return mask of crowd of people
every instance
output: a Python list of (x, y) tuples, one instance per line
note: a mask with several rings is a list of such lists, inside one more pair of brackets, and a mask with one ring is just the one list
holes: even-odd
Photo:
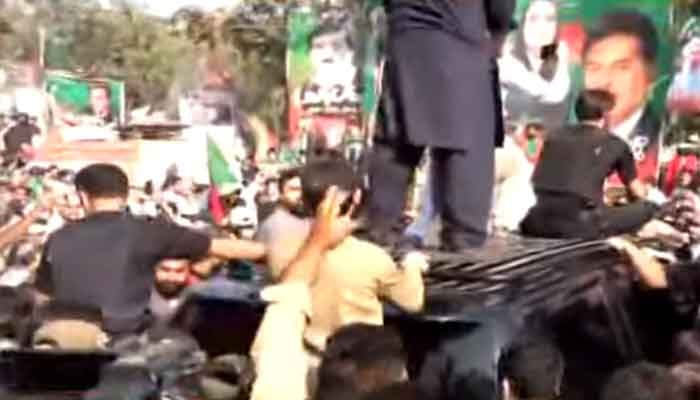
[[(234, 225), (236, 210), (244, 201), (239, 191), (224, 197), (231, 218), (218, 225), (207, 218), (208, 188), (199, 188), (173, 176), (161, 188), (131, 189), (126, 174), (113, 164), (93, 164), (75, 172), (51, 167), (7, 165), (3, 183), (3, 227), (0, 231), (0, 246), (5, 252), (5, 266), (0, 281), (9, 286), (29, 285), (37, 304), (52, 304), (58, 314), (72, 316), (52, 319), (31, 334), (29, 345), (36, 348), (101, 349), (116, 340), (169, 322), (185, 299), (186, 289), (216, 277), (229, 260), (256, 262), (267, 284), (261, 295), (268, 305), (249, 355), (256, 371), (250, 394), (254, 399), (419, 398), (490, 398), (478, 376), (441, 376), (435, 371), (423, 371), (409, 382), (406, 349), (398, 332), (383, 325), (383, 301), (388, 301), (410, 312), (420, 312), (425, 299), (422, 275), (429, 269), (426, 258), (417, 252), (397, 256), (356, 234), (361, 226), (366, 188), (352, 164), (330, 151), (301, 167), (284, 171), (273, 182), (261, 180), (255, 202), (261, 223), (254, 231)], [(505, 398), (567, 398), (562, 384), (567, 362), (557, 344), (548, 335), (527, 333), (510, 345), (500, 361), (503, 375), (498, 392)], [(673, 368), (644, 362), (615, 372), (601, 394), (601, 399), (628, 398), (676, 399), (686, 387), (690, 394), (698, 384), (695, 364), (698, 339), (692, 330), (679, 335)], [(628, 240), (616, 239), (610, 243), (628, 257), (641, 287), (671, 291), (679, 314), (695, 306), (697, 274), (691, 263), (666, 266)], [(683, 190), (660, 213), (668, 219), (655, 221), (650, 236), (662, 239), (668, 248), (684, 248), (698, 238), (700, 196)], [(65, 314), (73, 305), (86, 306), (77, 314)]]
[[(700, 240), (700, 196), (688, 180), (664, 195), (639, 174), (638, 152), (624, 140), (626, 123), (645, 121), (644, 109), (621, 102), (599, 56), (611, 35), (635, 36), (619, 23), (636, 18), (627, 13), (608, 20), (585, 48), (587, 79), (592, 82), (575, 101), (576, 124), (562, 126), (570, 83), (565, 72), (565, 48), (550, 48), (560, 59), (539, 60), (558, 90), (537, 95), (548, 101), (547, 121), (503, 137), (496, 59), (479, 43), (485, 31), (497, 43), (511, 30), (512, 1), (429, 7), (424, 2), (398, 1), (392, 10), (390, 58), (387, 68), (396, 122), (377, 136), (368, 158), (369, 171), (363, 171), (332, 150), (312, 154), (304, 165), (269, 176), (246, 164), (239, 185), (219, 194), (172, 172), (161, 186), (132, 187), (126, 173), (116, 165), (100, 163), (73, 170), (22, 161), (37, 132), (23, 117), (4, 136), (6, 155), (0, 180), (0, 249), (3, 253), (0, 286), (19, 288), (32, 308), (45, 310), (39, 325), (30, 329), (17, 322), (21, 307), (0, 308), (0, 331), (33, 349), (92, 350), (111, 348), (125, 338), (169, 326), (192, 290), (218, 280), (232, 280), (231, 268), (244, 264), (263, 280), (255, 283), (266, 306), (249, 353), (254, 373), (247, 392), (252, 400), (533, 399), (581, 398), (659, 400), (694, 399), (700, 396), (700, 336), (697, 316), (700, 294), (697, 244)], [(557, 239), (607, 239), (627, 267), (622, 284), (635, 288), (627, 292), (652, 303), (640, 336), (653, 336), (649, 360), (619, 366), (593, 385), (585, 379), (592, 372), (573, 362), (557, 334), (543, 326), (524, 326), (490, 363), (497, 364), (496, 384), (444, 354), (427, 354), (418, 368), (409, 365), (407, 342), (395, 327), (384, 326), (386, 302), (409, 314), (422, 312), (427, 301), (424, 275), (430, 272), (429, 235), (433, 218), (442, 217), (441, 249), (456, 253), (483, 245), (491, 236), (516, 234)], [(420, 217), (406, 226), (403, 205), (414, 170), (428, 152), (430, 158)], [(538, 41), (523, 29), (505, 59), (523, 74), (531, 74), (527, 53)], [(648, 48), (633, 62), (646, 80), (657, 49)], [(514, 87), (529, 82), (511, 81), (509, 101), (524, 109), (534, 101)], [(559, 10), (550, 0), (538, 0), (526, 13), (556, 14)], [(604, 189), (612, 174), (621, 182), (622, 195), (612, 198)], [(212, 197), (225, 206), (224, 219), (211, 218)], [(583, 326), (599, 338), (610, 332), (593, 320)], [(578, 359), (609, 353), (604, 339), (593, 354), (575, 354)], [(534, 152), (524, 148), (530, 134), (542, 139)], [(12, 296), (16, 304), (19, 291), (0, 291), (0, 301)], [(103, 90), (95, 92), (95, 104), (106, 102)], [(469, 129), (482, 135), (465, 134), (465, 121), (476, 122)], [(648, 241), (665, 251), (650, 252), (645, 246)], [(455, 84), (455, 76), (464, 76), (467, 88)]]

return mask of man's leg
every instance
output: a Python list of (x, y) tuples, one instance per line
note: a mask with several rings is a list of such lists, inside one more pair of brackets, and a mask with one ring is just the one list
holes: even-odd
[(596, 210), (588, 208), (578, 199), (567, 196), (541, 195), (537, 197), (536, 205), (529, 210), (525, 218), (520, 224), (521, 233), (527, 236), (543, 238), (562, 239), (566, 238), (577, 239), (595, 239), (600, 236), (599, 221), (599, 216)]
[(431, 162), (429, 163), (426, 170), (427, 178), (421, 194), (419, 213), (417, 218), (412, 224), (408, 226), (405, 232), (406, 236), (418, 238), (424, 244), (426, 241), (433, 223), (436, 216), (440, 214), (441, 210), (437, 201), (439, 195), (435, 189), (434, 181), (435, 179), (434, 169)]
[(385, 245), (395, 245), (402, 233), (397, 229), (405, 208), (408, 187), (416, 167), (421, 159), (423, 152), (422, 148), (406, 144), (397, 144), (386, 141), (376, 141), (372, 150), (370, 170), (370, 179), (369, 218), (371, 234), (373, 240)]
[(623, 206), (615, 207), (607, 207), (601, 210), (601, 229), (604, 235), (611, 236), (628, 233), (634, 233), (641, 229), (643, 225), (650, 221), (654, 216), (657, 210), (657, 206), (652, 203), (644, 201), (640, 201), (635, 203)]
[(436, 176), (434, 184), (437, 191), (441, 196), (443, 227), (441, 237), (443, 246), (454, 250), (471, 247), (477, 247), (483, 245), (488, 235), (488, 221), (490, 213), (493, 194), (494, 178), (494, 151), (491, 138), (488, 148), (466, 151), (442, 149), (433, 149), (433, 159)]

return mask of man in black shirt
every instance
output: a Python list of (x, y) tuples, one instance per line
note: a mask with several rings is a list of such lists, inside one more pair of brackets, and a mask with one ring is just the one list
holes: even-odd
[(640, 200), (646, 197), (646, 189), (638, 179), (633, 155), (625, 142), (604, 129), (607, 114), (614, 104), (614, 98), (605, 91), (591, 90), (583, 93), (576, 104), (576, 112), (581, 124), (565, 127), (551, 135), (545, 142), (539, 162), (533, 176), (533, 185), (538, 200), (521, 224), (521, 231), (527, 235), (557, 238), (583, 238), (590, 239), (636, 231), (654, 216), (655, 206), (645, 201), (639, 201), (623, 207), (607, 207), (603, 201), (603, 189), (606, 178), (614, 173), (618, 173), (632, 198)]
[(154, 281), (155, 267), (161, 260), (168, 258), (197, 260), (208, 255), (226, 259), (259, 259), (265, 257), (265, 248), (261, 244), (233, 239), (212, 239), (205, 235), (172, 224), (142, 220), (128, 214), (125, 210), (129, 187), (127, 176), (118, 167), (108, 164), (94, 164), (83, 169), (76, 175), (75, 184), (87, 217), (64, 227), (53, 234), (46, 243), (41, 263), (37, 272), (36, 286), (39, 292), (49, 296), (59, 303), (95, 308), (102, 312), (103, 328), (109, 334), (135, 333), (146, 327), (146, 311)]

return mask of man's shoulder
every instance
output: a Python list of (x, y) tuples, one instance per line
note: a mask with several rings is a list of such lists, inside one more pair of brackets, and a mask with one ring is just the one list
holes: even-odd
[(64, 225), (55, 231), (50, 235), (50, 239), (52, 239), (52, 241), (59, 240), (63, 238), (70, 237), (80, 232), (91, 224), (85, 218), (80, 220), (66, 222)]
[(264, 220), (261, 226), (270, 226), (280, 222), (280, 220), (286, 218), (285, 211), (279, 207), (276, 207)]
[(621, 151), (629, 148), (629, 146), (627, 142), (623, 139), (612, 133), (608, 132), (606, 132), (606, 133), (603, 138), (603, 139), (607, 145), (611, 145), (616, 147), (617, 149)]
[(340, 246), (347, 248), (361, 248), (366, 250), (376, 252), (388, 253), (384, 248), (375, 243), (370, 241), (353, 235), (348, 237), (342, 242), (341, 242)]
[(658, 135), (659, 131), (661, 127), (661, 120), (649, 105), (644, 110), (641, 118), (636, 126), (636, 131), (644, 135), (649, 136), (653, 136)]
[(383, 264), (392, 264), (393, 260), (389, 252), (382, 247), (372, 242), (352, 236), (351, 236), (346, 239), (337, 247), (332, 252), (336, 254), (340, 254), (344, 256), (352, 256), (347, 260), (355, 260), (359, 263), (375, 262)]
[(547, 135), (546, 140), (547, 142), (575, 144), (587, 140), (593, 133), (589, 131), (590, 127), (580, 124), (571, 124), (567, 125), (564, 125), (554, 129)]
[(311, 224), (309, 220), (297, 216), (281, 208), (277, 208), (261, 225), (259, 230), (267, 234), (271, 234), (279, 231), (283, 231), (286, 233), (303, 233), (297, 231), (302, 230), (307, 230)]
[(115, 226), (122, 225), (125, 227), (129, 226), (138, 227), (147, 225), (151, 223), (145, 218), (136, 217), (129, 214), (116, 214), (95, 217), (89, 217), (74, 221), (69, 222), (54, 232), (51, 236), (54, 239), (59, 238), (66, 238), (84, 234), (97, 230), (101, 230), (109, 226)]

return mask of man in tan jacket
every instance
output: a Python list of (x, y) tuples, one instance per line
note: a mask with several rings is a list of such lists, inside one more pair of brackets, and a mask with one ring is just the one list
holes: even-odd
[[(255, 399), (266, 399), (271, 397), (263, 394), (269, 385), (280, 385), (280, 378), (290, 371), (289, 361), (299, 360), (304, 349), (307, 355), (312, 391), (314, 370), (325, 347), (326, 339), (341, 327), (352, 323), (383, 324), (383, 313), (382, 300), (388, 301), (410, 312), (419, 311), (423, 306), (424, 289), (421, 275), (423, 264), (409, 262), (399, 268), (387, 252), (378, 246), (350, 235), (321, 251), (315, 273), (306, 275), (304, 282), (308, 287), (308, 301), (301, 301), (303, 290), (297, 285), (291, 290), (292, 284), (300, 282), (291, 278), (290, 274), (298, 273), (295, 268), (290, 267), (283, 271), (280, 284), (266, 290), (263, 295), (270, 303), (251, 352), (259, 375), (253, 394)], [(323, 208), (323, 199), (330, 187), (335, 187), (334, 192), (339, 201), (338, 212), (344, 215), (351, 215), (361, 200), (359, 180), (350, 165), (343, 160), (325, 159), (310, 163), (302, 172), (302, 182), (305, 205), (319, 210)], [(301, 317), (306, 315), (307, 323), (302, 335), (300, 328)], [(297, 396), (287, 392), (285, 398), (303, 399), (297, 390)], [(305, 251), (314, 235), (313, 231), (300, 253)]]

